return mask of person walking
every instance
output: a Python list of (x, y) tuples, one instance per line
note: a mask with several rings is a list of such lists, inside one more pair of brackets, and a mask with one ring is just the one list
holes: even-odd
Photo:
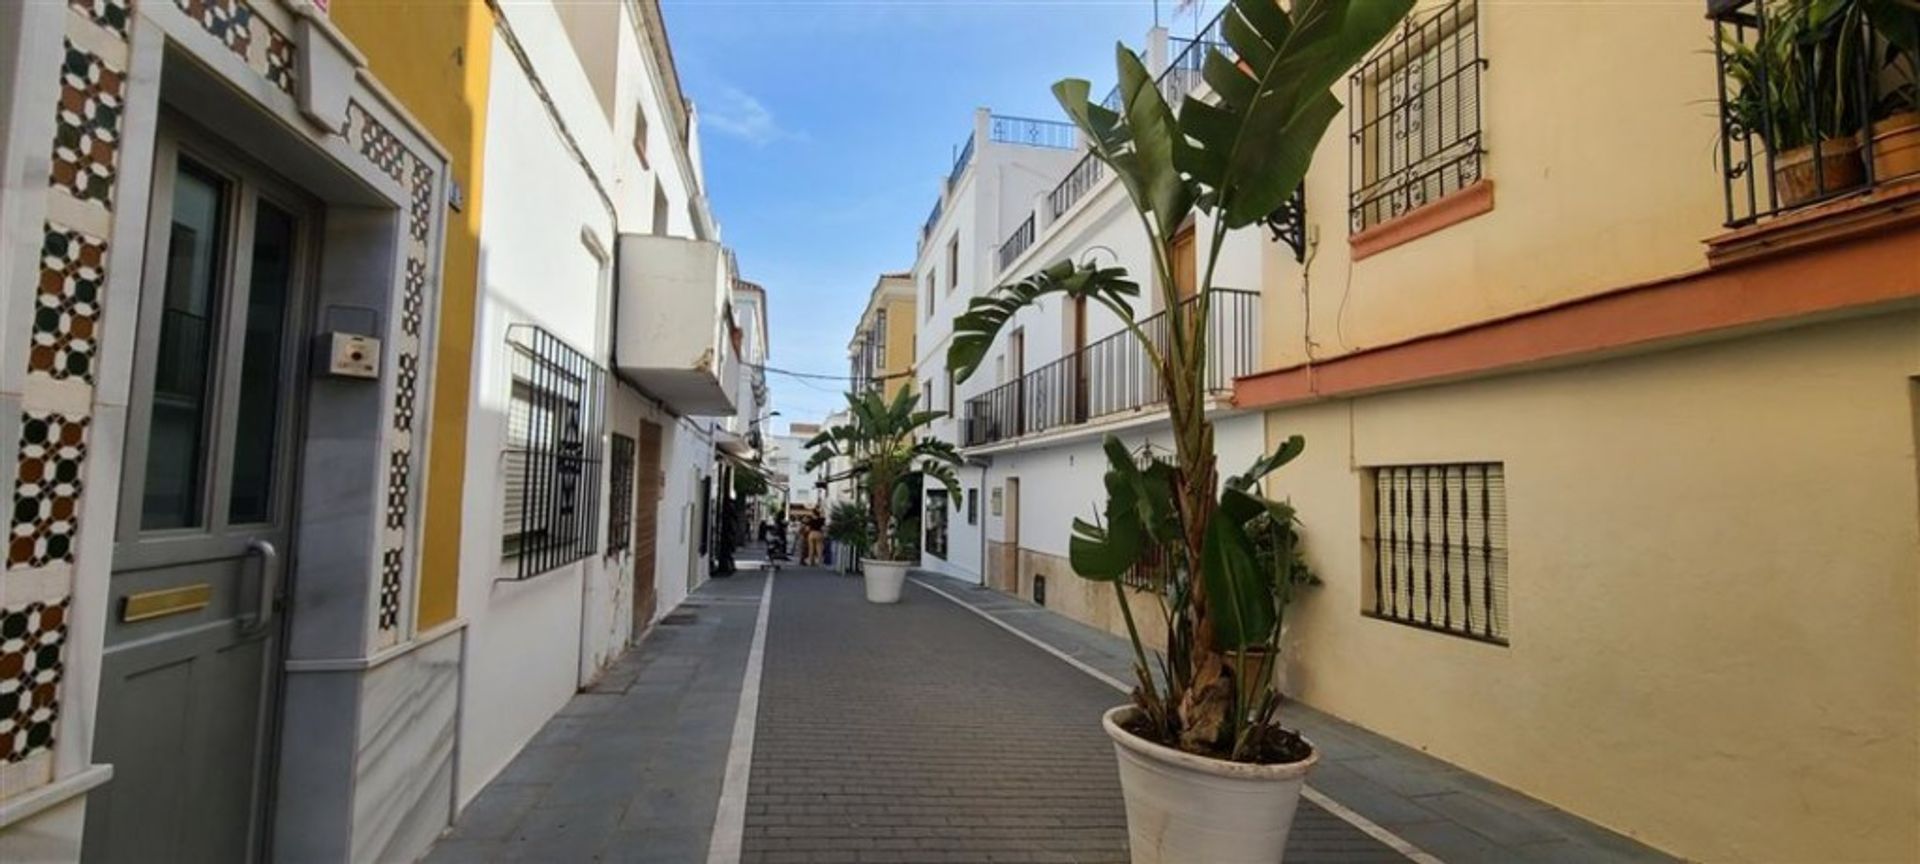
[(807, 521), (809, 537), (809, 551), (813, 566), (824, 566), (824, 551), (826, 538), (825, 529), (825, 520), (817, 510), (810, 514)]

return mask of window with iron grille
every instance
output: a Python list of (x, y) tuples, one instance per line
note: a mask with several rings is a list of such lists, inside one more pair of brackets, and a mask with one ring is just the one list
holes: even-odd
[(1390, 220), (1478, 181), (1482, 173), (1480, 74), (1487, 64), (1480, 54), (1476, 0), (1457, 0), (1417, 19), (1409, 18), (1397, 39), (1379, 49), (1350, 76), (1350, 225), (1354, 233)]
[(508, 332), (511, 377), (506, 445), (503, 455), (503, 555), (517, 560), (516, 578), (525, 579), (583, 558), (596, 551), (599, 500), (600, 438), (603, 419), (603, 371), (588, 358), (547, 331), (531, 325), (513, 325)]
[(1501, 645), (1508, 643), (1508, 544), (1506, 490), (1503, 463), (1459, 463), (1376, 467), (1369, 472), (1371, 514), (1364, 521), (1370, 571), (1365, 574), (1364, 611), (1368, 616)]
[(627, 550), (631, 545), (635, 468), (635, 440), (625, 435), (614, 432), (610, 440), (610, 467), (608, 517), (608, 553)]

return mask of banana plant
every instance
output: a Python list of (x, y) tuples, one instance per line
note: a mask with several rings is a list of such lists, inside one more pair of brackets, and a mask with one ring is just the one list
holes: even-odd
[[(1341, 107), (1331, 88), (1411, 11), (1411, 0), (1234, 0), (1222, 20), (1227, 51), (1211, 49), (1201, 71), (1211, 95), (1185, 98), (1177, 117), (1137, 54), (1118, 44), (1115, 55), (1123, 102), (1117, 112), (1090, 100), (1088, 81), (1070, 78), (1054, 85), (1053, 93), (1098, 158), (1123, 186), (1152, 249), (1151, 278), (1165, 309), (1174, 310), (1165, 340), (1152, 339), (1133, 318), (1140, 285), (1125, 268), (1065, 259), (977, 299), (956, 319), (947, 362), (961, 381), (975, 373), (1001, 330), (1019, 310), (1052, 293), (1087, 299), (1108, 308), (1130, 329), (1167, 386), (1165, 407), (1173, 433), (1173, 460), (1150, 457), (1143, 464), (1112, 436), (1106, 440), (1106, 504), (1095, 521), (1075, 520), (1069, 562), (1081, 577), (1113, 583), (1134, 650), (1137, 684), (1133, 694), (1150, 738), (1198, 754), (1241, 761), (1255, 760), (1280, 732), (1274, 721), (1278, 700), (1265, 665), (1277, 652), (1281, 619), (1297, 584), (1292, 509), (1261, 496), (1260, 480), (1300, 454), (1305, 442), (1296, 436), (1223, 485), (1218, 479), (1212, 423), (1205, 417), (1207, 329), (1215, 263), (1228, 232), (1257, 224), (1283, 204), (1307, 173), (1314, 152)], [(1151, 559), (1169, 562), (1156, 588), (1168, 649), (1152, 662), (1118, 580)], [(1182, 308), (1173, 270), (1175, 236), (1199, 212), (1212, 219), (1196, 300)]]
[(896, 495), (916, 475), (941, 483), (948, 491), (948, 499), (958, 506), (961, 496), (953, 468), (962, 462), (952, 443), (919, 435), (920, 431), (946, 414), (941, 411), (916, 411), (917, 397), (910, 387), (901, 387), (890, 401), (877, 386), (859, 393), (847, 393), (848, 422), (825, 429), (803, 445), (811, 451), (805, 468), (810, 473), (838, 457), (847, 458), (850, 468), (841, 475), (827, 478), (829, 482), (852, 477), (860, 480), (866, 499), (866, 510), (872, 520), (874, 555), (881, 560), (894, 560), (899, 545), (895, 529)]

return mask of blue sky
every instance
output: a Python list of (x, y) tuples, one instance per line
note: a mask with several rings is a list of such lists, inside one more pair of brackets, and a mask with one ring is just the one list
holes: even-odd
[[(1103, 94), (1113, 81), (1113, 42), (1140, 47), (1154, 19), (1154, 0), (661, 0), (683, 87), (698, 106), (708, 187), (728, 245), (736, 249), (743, 275), (765, 286), (769, 294), (772, 365), (800, 371), (846, 374), (845, 345), (877, 273), (911, 267), (916, 236), (977, 106), (999, 113), (1060, 119), (1049, 86), (1061, 77), (1085, 77)], [(815, 421), (841, 404), (842, 382), (804, 382), (769, 374), (778, 431), (792, 421)], [(1194, 8), (1173, 15), (1177, 0), (1161, 0), (1161, 13), (1175, 36), (1194, 30)], [(1218, 10), (1218, 1), (1203, 3), (1202, 16)]]

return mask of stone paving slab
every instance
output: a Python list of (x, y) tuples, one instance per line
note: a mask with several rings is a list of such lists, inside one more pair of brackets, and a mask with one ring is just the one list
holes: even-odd
[[(1305, 705), (1294, 703), (1285, 709), (1288, 724), (1300, 730), (1321, 749), (1322, 761), (1309, 780), (1310, 787), (1448, 864), (1528, 862), (1671, 862), (1677, 859), (1542, 802)], [(1007, 594), (931, 573), (915, 572), (913, 580), (932, 587), (1116, 679), (1131, 680), (1131, 649), (1125, 640)]]
[(732, 733), (746, 657), (754, 630), (764, 576), (744, 572), (730, 579), (711, 580), (675, 611), (674, 623), (659, 624), (589, 689), (575, 696), (471, 803), (426, 859), (429, 864), (468, 864), (474, 862), (620, 862), (680, 864), (705, 861)]
[[(1099, 727), (1099, 714), (1120, 700), (1111, 688), (938, 596), (911, 589), (895, 607), (866, 604), (859, 581), (818, 571), (783, 571), (775, 584), (749, 796), (743, 862), (1122, 862), (1127, 860), (1125, 819), (1112, 746)], [(1296, 862), (1398, 862), (1406, 859), (1325, 811), (1303, 801), (1290, 842), (1288, 860)]]

